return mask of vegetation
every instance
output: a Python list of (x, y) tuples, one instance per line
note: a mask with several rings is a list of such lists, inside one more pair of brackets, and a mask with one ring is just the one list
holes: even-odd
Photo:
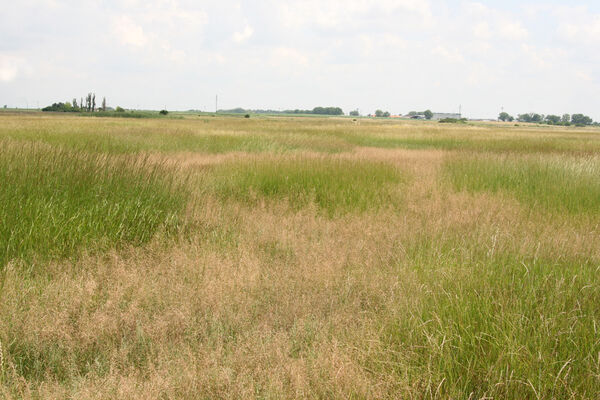
[(64, 103), (60, 102), (58, 103), (53, 103), (52, 105), (42, 108), (42, 111), (49, 112), (47, 111), (58, 112), (72, 112), (77, 111), (80, 109), (72, 107), (71, 103), (68, 102)]
[(531, 158), (515, 157), (484, 157), (475, 158), (463, 157), (451, 161), (446, 166), (450, 180), (458, 190), (505, 192), (535, 208), (541, 208), (559, 212), (600, 214), (600, 161), (594, 158), (588, 159), (572, 159), (560, 157), (535, 157)]
[(175, 185), (167, 170), (157, 165), (150, 165), (144, 160), (121, 160), (94, 153), (86, 153), (63, 150), (35, 143), (23, 143), (1, 140), (0, 181), (2, 181), (0, 218), (3, 222), (0, 228), (0, 266), (4, 267), (8, 261), (15, 259), (44, 261), (49, 258), (61, 258), (73, 255), (80, 249), (104, 249), (125, 243), (141, 244), (148, 241), (160, 227), (171, 229), (178, 225), (177, 217), (185, 202), (185, 191)]
[(344, 114), (342, 109), (338, 107), (316, 107), (312, 110), (312, 114), (323, 115), (342, 115)]
[(85, 99), (85, 104), (83, 98), (81, 98), (79, 104), (77, 103), (77, 99), (73, 98), (72, 103), (68, 102), (62, 103), (63, 102), (53, 103), (52, 105), (42, 108), (42, 111), (63, 112), (83, 112), (92, 113), (98, 111), (107, 111), (106, 98), (103, 98), (101, 108), (99, 109), (96, 108), (96, 93), (88, 93)]
[(282, 110), (264, 110), (260, 109), (250, 110), (238, 107), (233, 109), (225, 110), (218, 110), (219, 113), (232, 114), (244, 114), (248, 113), (261, 114), (304, 114), (327, 115), (343, 115), (344, 113), (342, 109), (338, 107), (316, 107), (311, 110), (305, 110), (297, 109), (280, 111)]
[(459, 118), (461, 119), (455, 118), (444, 118), (437, 121), (440, 123), (463, 123), (463, 124), (467, 122), (467, 119), (465, 118)]
[(599, 322), (600, 130), (592, 126), (580, 129), (557, 126), (500, 123), (442, 124), (419, 121), (370, 119), (358, 124), (345, 118), (285, 117), (240, 118), (189, 114), (181, 118), (94, 118), (81, 114), (10, 113), (0, 114), (0, 349), (0, 398), (382, 398), (594, 399), (600, 397)]
[(387, 111), (384, 112), (384, 111), (378, 109), (378, 110), (375, 111), (375, 116), (378, 117), (382, 117), (386, 118), (390, 117), (390, 113)]
[(557, 115), (546, 115), (546, 116), (535, 113), (529, 113), (527, 114), (522, 114), (518, 115), (517, 120), (521, 122), (540, 123), (544, 123), (550, 125), (561, 125), (570, 126), (568, 125), (584, 126), (593, 125), (593, 120), (589, 117), (582, 114), (574, 114), (571, 116), (568, 114), (563, 114), (562, 117)]
[(218, 195), (224, 199), (232, 198), (253, 204), (261, 198), (281, 200), (285, 200), (295, 209), (300, 209), (312, 203), (331, 216), (341, 213), (356, 211), (375, 211), (380, 208), (397, 206), (400, 200), (391, 190), (392, 184), (398, 184), (403, 176), (392, 166), (382, 163), (353, 162), (348, 160), (330, 159), (299, 158), (231, 163), (221, 166), (215, 172), (211, 184)]

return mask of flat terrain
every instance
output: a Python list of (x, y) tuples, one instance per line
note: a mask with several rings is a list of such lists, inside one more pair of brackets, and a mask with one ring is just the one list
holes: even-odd
[(600, 130), (511, 124), (440, 124), (431, 122), (333, 118), (244, 118), (200, 116), (154, 119), (97, 118), (66, 115), (0, 113), (0, 398), (80, 399), (93, 398), (311, 398), (598, 399), (600, 390)]

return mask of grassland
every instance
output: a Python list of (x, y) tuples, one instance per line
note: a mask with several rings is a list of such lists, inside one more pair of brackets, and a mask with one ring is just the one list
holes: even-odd
[(600, 396), (600, 130), (506, 124), (455, 125), (420, 122), (332, 118), (239, 118), (192, 116), (176, 119), (116, 119), (61, 115), (0, 113), (0, 398), (399, 398), (594, 399)]

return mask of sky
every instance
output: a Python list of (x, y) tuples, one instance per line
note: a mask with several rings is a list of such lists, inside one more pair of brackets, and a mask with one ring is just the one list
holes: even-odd
[(316, 106), (339, 106), (346, 112), (357, 109), (364, 115), (380, 109), (396, 114), (427, 109), (437, 112), (457, 112), (462, 106), (463, 115), (472, 118), (495, 118), (502, 109), (512, 114), (535, 112), (544, 114), (583, 113), (600, 121), (600, 2), (596, 0), (566, 1), (512, 0), (469, 1), (453, 0), (258, 0), (254, 1), (130, 0), (110, 1), (0, 0), (0, 107), (36, 107), (83, 97), (90, 91), (106, 98), (109, 106), (124, 108), (215, 111), (215, 95), (219, 96), (218, 108), (310, 109)]

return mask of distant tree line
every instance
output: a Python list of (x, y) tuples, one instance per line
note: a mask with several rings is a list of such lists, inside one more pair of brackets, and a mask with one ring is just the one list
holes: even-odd
[(96, 94), (91, 92), (86, 95), (85, 100), (82, 96), (78, 102), (76, 98), (73, 98), (71, 102), (64, 102), (53, 103), (52, 105), (42, 108), (42, 111), (65, 112), (86, 112), (107, 111), (107, 106), (106, 99), (107, 98), (103, 97), (100, 107), (97, 107), (96, 100)]
[(433, 115), (433, 113), (431, 110), (427, 109), (427, 110), (419, 112), (417, 111), (410, 111), (407, 115), (410, 117), (416, 117), (421, 115), (422, 116), (429, 120), (432, 119)]
[(390, 113), (387, 111), (383, 111), (379, 109), (375, 111), (375, 116), (377, 117), (381, 117), (385, 118), (390, 117)]
[(260, 114), (305, 114), (328, 115), (345, 115), (342, 109), (338, 107), (316, 107), (311, 110), (293, 109), (295, 110), (280, 110), (246, 109), (238, 107), (233, 109), (223, 110), (218, 110), (218, 112), (225, 113), (234, 113), (245, 114), (249, 113)]
[[(564, 114), (562, 116), (554, 115), (546, 115), (534, 113), (517, 114), (516, 120), (520, 122), (536, 123), (541, 124), (554, 125), (571, 126), (569, 125), (581, 126), (598, 125), (590, 117), (583, 114), (572, 114), (574, 115)], [(501, 121), (511, 122), (515, 120), (514, 117), (505, 112), (500, 112), (498, 119)]]

